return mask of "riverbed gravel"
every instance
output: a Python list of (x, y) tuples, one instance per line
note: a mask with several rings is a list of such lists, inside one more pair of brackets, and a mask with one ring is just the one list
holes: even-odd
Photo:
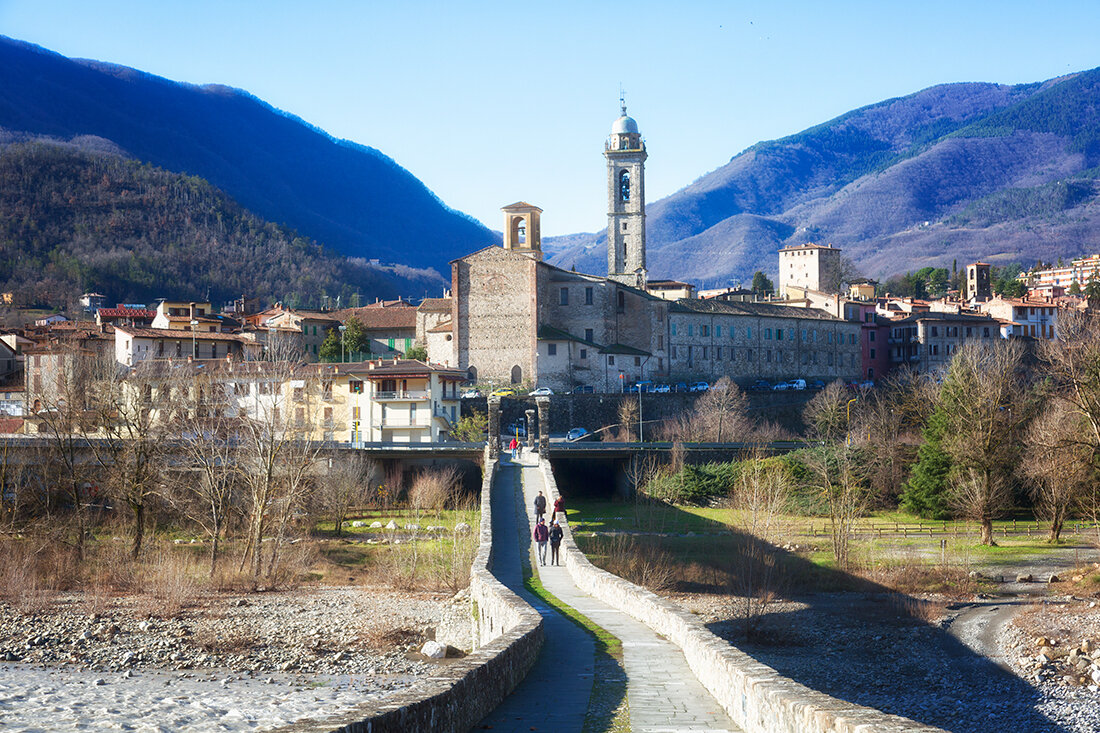
[(146, 615), (135, 599), (115, 599), (106, 612), (86, 613), (87, 600), (78, 594), (60, 595), (49, 610), (26, 614), (0, 603), (0, 716), (5, 730), (49, 730), (111, 727), (146, 730), (247, 730), (292, 722), (300, 718), (334, 714), (374, 697), (407, 687), (436, 670), (439, 664), (417, 653), (420, 643), (443, 625), (468, 627), (469, 607), (439, 594), (400, 593), (392, 590), (344, 587), (281, 592), (210, 596), (171, 619)]

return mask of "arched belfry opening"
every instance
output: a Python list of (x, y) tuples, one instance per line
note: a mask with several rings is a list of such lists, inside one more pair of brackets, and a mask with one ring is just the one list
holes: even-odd
[(619, 172), (619, 192), (620, 200), (624, 202), (629, 202), (631, 197), (630, 183), (630, 172), (624, 169)]
[(540, 208), (521, 201), (503, 208), (505, 217), (504, 228), (504, 249), (519, 252), (541, 260)]

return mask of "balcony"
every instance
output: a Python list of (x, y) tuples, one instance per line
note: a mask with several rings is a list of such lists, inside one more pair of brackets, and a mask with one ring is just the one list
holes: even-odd
[(381, 391), (373, 393), (373, 397), (375, 401), (404, 401), (427, 400), (431, 398), (431, 393), (428, 391)]
[(424, 422), (418, 421), (410, 423), (407, 419), (401, 420), (396, 420), (388, 419), (372, 423), (372, 427), (376, 429), (422, 429), (426, 430), (430, 428), (430, 424)]

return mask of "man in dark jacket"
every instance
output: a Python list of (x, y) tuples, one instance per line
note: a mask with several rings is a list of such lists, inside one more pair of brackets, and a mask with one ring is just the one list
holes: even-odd
[(545, 512), (546, 514), (547, 501), (542, 491), (539, 491), (538, 495), (534, 500), (534, 506), (537, 521), (541, 521)]
[(538, 552), (540, 564), (545, 566), (546, 554), (546, 548), (549, 536), (549, 532), (544, 520), (540, 517), (533, 532), (533, 536), (538, 546)]
[(563, 535), (563, 530), (558, 521), (554, 519), (548, 533), (548, 537), (551, 549), (551, 565), (559, 565), (559, 550)]

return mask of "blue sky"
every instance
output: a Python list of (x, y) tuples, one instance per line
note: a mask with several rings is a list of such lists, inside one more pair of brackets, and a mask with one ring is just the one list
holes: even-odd
[(1032, 82), (1100, 65), (1100, 1), (921, 2), (628, 2), (478, 3), (337, 1), (291, 2), (100, 0), (0, 0), (0, 33), (71, 56), (110, 61), (191, 83), (220, 83), (239, 87), (335, 135), (380, 149), (416, 175), (450, 205), (500, 229), (500, 207), (522, 199), (543, 207), (543, 234), (595, 231), (606, 225), (602, 144), (618, 111), (619, 84), (648, 144), (647, 199), (651, 201), (674, 192), (754, 143), (791, 134), (860, 106), (952, 81)]

